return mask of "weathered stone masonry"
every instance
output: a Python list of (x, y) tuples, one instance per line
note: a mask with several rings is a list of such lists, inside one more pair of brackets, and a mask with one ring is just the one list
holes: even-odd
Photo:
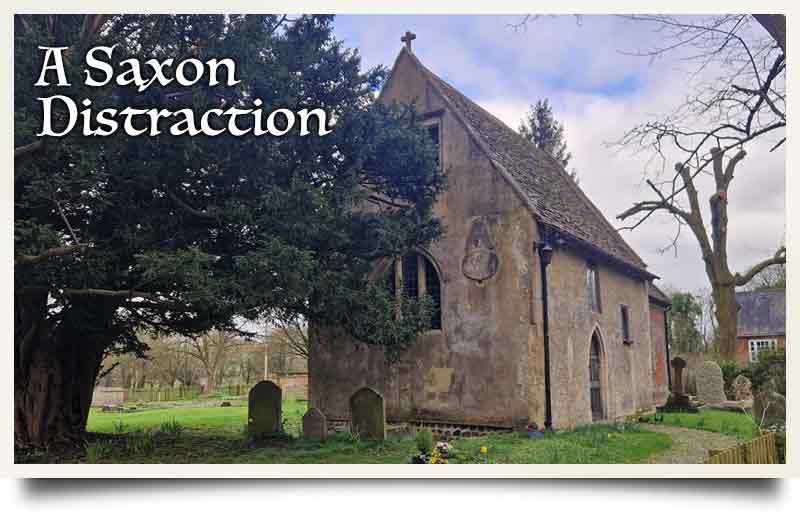
[[(420, 252), (432, 261), (438, 273), (442, 295), (442, 329), (427, 331), (394, 365), (388, 366), (381, 350), (353, 340), (334, 327), (317, 327), (320, 344), (314, 345), (309, 361), (309, 401), (332, 421), (347, 419), (349, 395), (365, 385), (383, 394), (388, 420), (473, 427), (469, 430), (520, 428), (533, 421), (542, 426), (545, 413), (541, 276), (539, 258), (534, 249), (545, 232), (565, 235), (563, 244), (557, 244), (548, 271), (549, 316), (553, 422), (559, 428), (591, 422), (588, 367), (591, 336), (598, 333), (602, 347), (602, 386), (605, 417), (611, 420), (653, 405), (653, 372), (648, 303), (649, 274), (633, 252), (573, 183), (562, 169), (552, 169), (554, 160), (534, 154), (523, 139), (428, 71), (407, 48), (402, 50), (379, 100), (413, 105), (425, 115), (426, 123), (439, 123), (442, 161), (448, 176), (448, 187), (434, 207), (447, 228), (444, 237)], [(587, 301), (586, 268), (588, 260), (595, 260), (601, 282), (602, 311), (593, 314)], [(620, 329), (620, 304), (629, 306), (631, 344), (623, 344)], [(585, 225), (569, 231), (570, 218), (587, 217)], [(590, 252), (570, 243), (586, 237)], [(520, 158), (510, 162), (500, 146)], [(542, 203), (549, 198), (553, 200), (551, 207)]]

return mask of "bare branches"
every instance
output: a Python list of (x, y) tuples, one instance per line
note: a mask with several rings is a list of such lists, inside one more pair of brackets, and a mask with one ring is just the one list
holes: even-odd
[(774, 265), (785, 264), (786, 260), (786, 249), (783, 245), (771, 258), (766, 259), (755, 265), (743, 275), (739, 273), (734, 273), (735, 286), (743, 286), (750, 282), (754, 277), (767, 268)]

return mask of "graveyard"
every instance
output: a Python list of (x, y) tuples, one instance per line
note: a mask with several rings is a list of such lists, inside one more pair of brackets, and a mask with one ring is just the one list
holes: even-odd
[[(30, 454), (23, 457), (26, 462), (93, 463), (255, 463), (266, 464), (315, 463), (369, 463), (402, 464), (414, 461), (441, 463), (633, 463), (688, 462), (706, 454), (706, 448), (718, 450), (758, 437), (759, 432), (748, 415), (732, 411), (704, 410), (698, 413), (682, 412), (652, 414), (616, 423), (598, 423), (565, 430), (541, 431), (531, 426), (525, 431), (493, 433), (477, 437), (435, 437), (429, 430), (387, 423), (381, 396), (367, 387), (357, 391), (351, 399), (352, 421), (346, 426), (329, 426), (323, 413), (303, 400), (282, 397), (280, 388), (271, 382), (263, 381), (252, 388), (248, 396), (209, 400), (200, 398), (192, 402), (152, 402), (122, 405), (117, 409), (92, 408), (87, 426), (88, 436), (85, 446), (41, 454)], [(419, 459), (426, 438), (430, 439), (429, 445), (447, 443), (447, 458)], [(702, 440), (702, 447), (686, 449), (686, 440)]]

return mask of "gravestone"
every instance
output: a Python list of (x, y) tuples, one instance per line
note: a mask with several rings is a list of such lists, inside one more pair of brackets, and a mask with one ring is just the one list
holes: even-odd
[(724, 383), (721, 369), (717, 363), (712, 361), (706, 361), (699, 368), (696, 375), (697, 397), (700, 402), (711, 405), (720, 404), (726, 401), (726, 397), (724, 391)]
[(765, 424), (769, 424), (778, 422), (785, 423), (786, 415), (786, 398), (782, 395), (776, 392), (769, 390), (758, 393), (753, 400), (753, 416), (756, 422), (760, 424), (763, 420)]
[(355, 392), (350, 399), (350, 412), (351, 432), (358, 435), (363, 438), (368, 439), (384, 440), (386, 436), (385, 421), (385, 410), (383, 397), (373, 389), (365, 387)]
[(672, 379), (672, 392), (679, 394), (683, 394), (684, 390), (683, 385), (683, 371), (686, 366), (686, 362), (679, 357), (674, 357), (670, 363), (674, 371)]
[(261, 381), (254, 386), (250, 391), (248, 395), (248, 427), (251, 433), (256, 436), (261, 436), (277, 434), (281, 431), (281, 415), (282, 393), (280, 388), (274, 383), (270, 381)]
[(751, 381), (744, 375), (737, 375), (732, 382), (732, 387), (734, 399), (738, 401), (745, 400), (753, 399)]
[(327, 421), (325, 415), (319, 409), (312, 407), (304, 414), (302, 421), (302, 429), (303, 437), (325, 440), (327, 436)]

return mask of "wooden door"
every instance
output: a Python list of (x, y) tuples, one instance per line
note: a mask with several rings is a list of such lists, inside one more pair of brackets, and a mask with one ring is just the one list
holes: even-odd
[(600, 344), (596, 336), (593, 336), (591, 345), (589, 369), (590, 381), (590, 398), (592, 417), (593, 422), (604, 418), (602, 395), (602, 386), (601, 359)]

